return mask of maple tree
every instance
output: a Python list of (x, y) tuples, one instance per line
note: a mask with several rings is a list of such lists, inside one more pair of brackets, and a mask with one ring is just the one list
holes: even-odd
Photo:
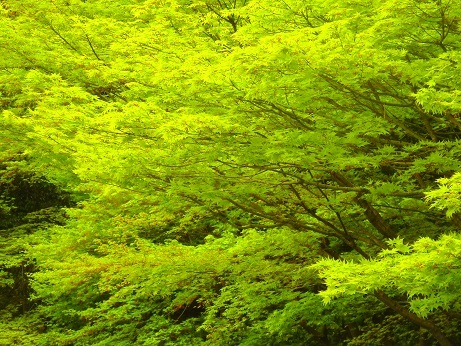
[[(97, 0), (2, 1), (0, 83), (3, 158), (6, 173), (0, 179), (41, 179), (43, 189), (60, 195), (67, 220), (34, 228), (33, 234), (21, 235), (21, 260), (33, 261), (35, 274), (30, 273), (30, 311), (8, 317), (5, 338), (7, 344), (142, 345), (178, 344), (281, 345), (363, 345), (435, 343), (451, 345), (460, 340), (459, 267), (459, 188), (460, 80), (459, 76), (461, 8), (453, 1), (393, 0), (380, 1), (210, 0), (120, 0), (110, 3)], [(2, 197), (1, 211), (10, 217), (11, 203)], [(23, 158), (10, 163), (13, 154)], [(67, 192), (77, 205), (71, 206)]]

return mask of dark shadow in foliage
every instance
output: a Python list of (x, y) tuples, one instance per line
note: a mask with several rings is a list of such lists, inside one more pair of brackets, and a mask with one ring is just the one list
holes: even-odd
[(62, 191), (55, 185), (31, 172), (24, 171), (14, 166), (14, 161), (9, 161), (0, 165), (0, 213), (0, 278), (3, 279), (0, 285), (0, 310), (15, 307), (16, 314), (22, 314), (32, 309), (32, 303), (28, 300), (31, 293), (28, 277), (30, 273), (34, 272), (35, 268), (33, 261), (26, 256), (24, 249), (24, 242), (26, 237), (39, 229), (45, 229), (51, 225), (64, 224), (66, 216), (62, 208), (73, 206), (72, 197), (67, 193)]

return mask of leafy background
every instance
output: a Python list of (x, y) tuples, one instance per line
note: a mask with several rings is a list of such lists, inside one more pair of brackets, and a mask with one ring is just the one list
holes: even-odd
[(461, 340), (459, 288), (460, 166), (460, 9), (455, 1), (390, 0), (380, 1), (181, 0), (171, 1), (26, 0), (1, 2), (0, 61), (0, 300), (2, 345), (456, 345)]

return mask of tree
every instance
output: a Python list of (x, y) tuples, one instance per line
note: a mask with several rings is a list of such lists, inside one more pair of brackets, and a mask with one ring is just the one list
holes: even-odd
[[(38, 297), (46, 302), (41, 311), (52, 320), (62, 343), (192, 343), (267, 344), (360, 342), (362, 336), (402, 321), (409, 336), (400, 344), (412, 344), (420, 337), (447, 345), (460, 336), (452, 329), (459, 321), (456, 295), (449, 296), (456, 274), (453, 249), (444, 250), (461, 220), (435, 189), (437, 179), (449, 179), (459, 168), (458, 73), (460, 8), (448, 1), (312, 1), (307, 4), (297, 1), (121, 1), (108, 5), (101, 2), (61, 1), (4, 5), (2, 34), (4, 95), (4, 115), (19, 129), (25, 127), (38, 170), (60, 185), (89, 197), (67, 213), (73, 218), (66, 226), (47, 230), (52, 239), (31, 248), (41, 268), (34, 285)], [(323, 308), (317, 295), (323, 287), (311, 270), (319, 270), (328, 287), (322, 296), (332, 298), (344, 294), (365, 294), (360, 308), (351, 298)], [(235, 247), (251, 247), (255, 238), (264, 245), (253, 253), (242, 251), (235, 261)], [(423, 201), (427, 192), (439, 208), (450, 208), (451, 220)], [(419, 292), (409, 290), (416, 277), (432, 283)], [(382, 311), (385, 323), (371, 321), (370, 312)], [(427, 266), (452, 264), (439, 273), (431, 274)], [(406, 269), (397, 283), (391, 265)], [(358, 316), (351, 324), (339, 326), (351, 314), (347, 306)], [(436, 251), (446, 254), (438, 263), (429, 262)], [(279, 256), (270, 239), (283, 240)], [(435, 287), (444, 275), (451, 276), (444, 287)], [(259, 276), (266, 266), (281, 269)], [(423, 271), (412, 265), (424, 257)], [(148, 274), (141, 271), (146, 265), (157, 268)], [(306, 314), (307, 309), (317, 311), (311, 320)], [(287, 246), (300, 247), (300, 252), (291, 253)], [(124, 262), (127, 271), (114, 272)], [(443, 322), (447, 312), (453, 324)], [(137, 334), (137, 322), (146, 332)], [(384, 270), (389, 280), (379, 281)], [(253, 304), (251, 297), (264, 297)]]

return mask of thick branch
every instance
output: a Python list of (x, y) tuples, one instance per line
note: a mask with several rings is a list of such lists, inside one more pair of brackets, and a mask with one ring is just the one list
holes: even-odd
[(411, 312), (407, 309), (403, 307), (396, 301), (380, 290), (377, 290), (374, 294), (374, 296), (386, 305), (399, 314), (410, 321), (427, 330), (435, 337), (441, 346), (453, 346), (452, 342), (444, 335), (437, 325), (429, 320), (422, 319), (415, 314)]
[[(380, 214), (369, 202), (362, 198), (358, 195), (355, 200), (358, 205), (365, 209), (364, 214), (370, 223), (384, 236), (388, 238), (396, 238), (397, 234), (393, 231), (388, 223), (384, 220)], [(347, 186), (351, 187), (353, 186), (346, 178), (335, 172), (331, 172), (331, 175), (338, 184)]]

